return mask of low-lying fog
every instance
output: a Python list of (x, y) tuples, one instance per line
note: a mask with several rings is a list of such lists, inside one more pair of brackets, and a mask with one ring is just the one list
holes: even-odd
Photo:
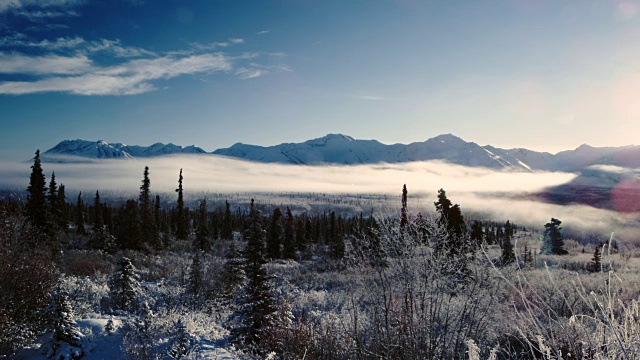
[[(461, 205), (463, 213), (485, 214), (498, 220), (507, 219), (523, 224), (541, 227), (552, 217), (562, 220), (563, 226), (606, 234), (614, 232), (625, 242), (640, 243), (639, 214), (626, 214), (580, 205), (557, 205), (540, 202), (527, 195), (540, 192), (545, 188), (571, 182), (577, 174), (543, 172), (531, 173), (493, 170), (482, 168), (470, 168), (436, 161), (408, 163), (342, 166), (306, 166), (256, 163), (215, 156), (170, 156), (129, 161), (117, 160), (104, 160), (81, 163), (42, 163), (48, 182), (54, 170), (58, 184), (65, 184), (69, 201), (80, 191), (91, 196), (96, 192), (138, 195), (145, 165), (149, 166), (152, 192), (163, 194), (173, 193), (177, 186), (179, 170), (183, 169), (185, 195), (213, 193), (278, 193), (283, 194), (310, 193), (342, 194), (346, 195), (387, 194), (387, 203), (379, 203), (380, 208), (400, 207), (399, 197), (403, 183), (408, 185), (410, 211), (433, 211), (438, 189), (444, 188), (452, 201)], [(0, 188), (27, 189), (31, 163), (1, 162)], [(274, 204), (287, 203), (284, 196)], [(353, 209), (368, 212), (371, 208)]]

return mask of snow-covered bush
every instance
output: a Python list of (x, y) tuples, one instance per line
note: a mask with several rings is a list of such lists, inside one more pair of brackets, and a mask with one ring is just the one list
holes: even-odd
[(42, 346), (42, 351), (48, 358), (58, 360), (65, 360), (78, 359), (82, 358), (85, 354), (86, 339), (77, 326), (73, 309), (69, 301), (67, 293), (62, 291), (54, 291), (51, 296), (51, 301), (47, 311), (50, 320), (51, 328), (51, 337), (49, 341)]
[(174, 325), (174, 331), (169, 342), (169, 347), (167, 353), (170, 359), (174, 359), (179, 360), (187, 357), (196, 350), (197, 340), (194, 336), (189, 333), (186, 325), (185, 325), (180, 318)]
[(154, 315), (146, 303), (141, 303), (138, 315), (129, 317), (125, 322), (121, 330), (123, 333), (123, 339), (122, 350), (128, 359), (137, 360), (150, 360), (156, 357), (156, 347), (157, 330), (154, 323)]

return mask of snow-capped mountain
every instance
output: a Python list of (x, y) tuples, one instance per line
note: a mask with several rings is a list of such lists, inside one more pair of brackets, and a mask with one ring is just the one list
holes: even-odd
[[(376, 140), (360, 140), (341, 134), (329, 134), (325, 136), (300, 143), (287, 143), (271, 146), (261, 146), (236, 143), (232, 147), (214, 150), (212, 154), (259, 162), (309, 165), (328, 164), (353, 164), (398, 163), (415, 161), (436, 160), (467, 166), (524, 171), (578, 171), (594, 165), (613, 165), (621, 167), (636, 168), (640, 167), (640, 146), (608, 147), (594, 147), (583, 145), (575, 149), (553, 154), (520, 148), (512, 149), (503, 149), (488, 145), (481, 146), (473, 142), (468, 142), (451, 134), (440, 135), (422, 142), (416, 142), (409, 144), (384, 144)], [(43, 161), (68, 161), (67, 155), (79, 159), (129, 159), (176, 154), (208, 154), (202, 149), (195, 146), (184, 147), (172, 144), (157, 143), (147, 147), (101, 141), (65, 140), (43, 154)]]
[(95, 141), (79, 140), (65, 140), (43, 153), (41, 160), (51, 162), (64, 162), (79, 161), (78, 158), (99, 159), (133, 159), (137, 157), (149, 157), (176, 154), (202, 154), (207, 153), (202, 149), (195, 146), (190, 146), (184, 147), (172, 144), (167, 144), (157, 143), (147, 147), (139, 146), (129, 146), (119, 143), (110, 144), (103, 140)]

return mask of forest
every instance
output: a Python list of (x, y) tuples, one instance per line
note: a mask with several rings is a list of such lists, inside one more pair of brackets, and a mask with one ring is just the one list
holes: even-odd
[(456, 204), (443, 189), (419, 189), (434, 192), (431, 211), (418, 212), (408, 206), (408, 185), (399, 184), (397, 209), (351, 214), (338, 207), (312, 212), (251, 198), (250, 202), (186, 201), (182, 170), (177, 173), (174, 197), (152, 193), (151, 169), (142, 169), (138, 196), (124, 200), (101, 197), (100, 188), (91, 194), (70, 194), (54, 173), (47, 179), (37, 151), (29, 179), (25, 179), (26, 195), (0, 199), (0, 358), (99, 359), (560, 359), (640, 359), (640, 250), (609, 237), (593, 237), (591, 242), (577, 241), (563, 230), (561, 220), (548, 213), (549, 222), (532, 228), (509, 220), (465, 216), (463, 204)]

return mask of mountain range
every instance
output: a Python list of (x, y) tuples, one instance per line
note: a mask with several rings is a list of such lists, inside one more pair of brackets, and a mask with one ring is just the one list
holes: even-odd
[(188, 154), (215, 155), (266, 163), (296, 164), (300, 165), (398, 163), (416, 161), (439, 160), (459, 165), (523, 171), (576, 171), (595, 165), (611, 165), (629, 168), (640, 168), (640, 146), (606, 147), (593, 147), (585, 144), (573, 150), (562, 151), (556, 154), (535, 151), (522, 148), (503, 149), (488, 145), (481, 146), (473, 142), (468, 142), (451, 134), (440, 135), (422, 142), (416, 142), (408, 144), (384, 144), (376, 140), (358, 140), (342, 134), (329, 134), (325, 136), (300, 143), (285, 143), (268, 147), (238, 143), (228, 148), (219, 149), (209, 153), (195, 145), (184, 147), (172, 144), (157, 143), (147, 147), (117, 143), (109, 143), (105, 141), (65, 140), (45, 152), (42, 156), (43, 161), (52, 162), (75, 162), (93, 159), (132, 159), (177, 154)]

